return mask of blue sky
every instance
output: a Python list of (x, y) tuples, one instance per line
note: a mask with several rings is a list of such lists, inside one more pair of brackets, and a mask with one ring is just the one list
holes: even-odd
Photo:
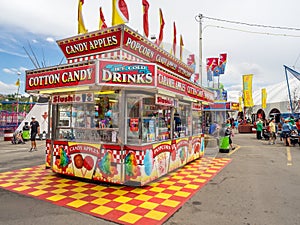
[[(0, 42), (0, 93), (14, 93), (18, 90), (15, 84), (17, 77), (17, 71), (21, 72), (21, 93), (24, 93), (25, 70), (35, 68), (25, 52), (24, 47), (32, 55), (30, 45), (39, 62), (51, 66), (59, 64), (63, 56), (55, 41), (57, 40), (77, 35), (77, 8), (78, 0), (29, 0), (25, 1), (15, 0), (1, 2), (0, 27), (1, 31)], [(230, 92), (239, 92), (242, 88), (242, 74), (254, 74), (253, 87), (256, 89), (283, 81), (285, 77), (283, 65), (294, 66), (296, 70), (300, 71), (300, 62), (298, 58), (300, 54), (300, 31), (270, 28), (262, 28), (213, 20), (204, 17), (203, 22), (203, 64), (208, 57), (218, 57), (220, 53), (228, 53), (228, 60), (225, 75), (220, 76), (220, 80)], [(208, 17), (260, 25), (267, 25), (278, 27), (300, 28), (300, 21), (298, 17), (300, 5), (299, 0), (246, 0), (242, 2), (237, 0), (217, 1), (195, 0), (148, 0), (150, 7), (149, 12), (150, 34), (158, 36), (159, 26), (158, 9), (162, 8), (165, 21), (164, 40), (167, 47), (172, 41), (172, 23), (176, 21), (177, 33), (177, 43), (179, 43), (179, 34), (183, 35), (185, 54), (193, 53), (198, 57), (199, 51), (199, 26), (194, 17), (200, 13)], [(107, 25), (111, 25), (111, 0), (86, 0), (82, 10), (85, 24), (90, 32), (98, 29), (99, 6), (102, 6)], [(130, 19), (128, 25), (142, 34), (142, 19), (141, 0), (125, 0), (128, 6)], [(206, 74), (202, 79), (206, 81)]]

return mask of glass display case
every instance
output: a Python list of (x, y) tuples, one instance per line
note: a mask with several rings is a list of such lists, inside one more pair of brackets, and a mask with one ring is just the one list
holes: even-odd
[(61, 140), (91, 141), (92, 142), (117, 142), (117, 136), (119, 131), (118, 127), (119, 113), (119, 103), (117, 94), (112, 94), (104, 95), (100, 92), (99, 94), (95, 93), (95, 97), (93, 102), (75, 102), (57, 105), (57, 122), (56, 137)]

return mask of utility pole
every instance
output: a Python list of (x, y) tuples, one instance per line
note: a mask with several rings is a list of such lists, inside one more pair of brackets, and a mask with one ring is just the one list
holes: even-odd
[(17, 129), (19, 125), (19, 98), (20, 84), (20, 78), (21, 72), (18, 71), (17, 73), (18, 77), (18, 82), (17, 80), (18, 84), (17, 95), (16, 101), (16, 105), (17, 109), (16, 107), (17, 117)]
[(203, 16), (204, 15), (200, 14), (195, 17), (196, 20), (199, 24), (199, 82), (202, 87), (202, 76), (203, 78), (202, 69), (202, 56), (203, 58), (202, 53), (202, 20)]

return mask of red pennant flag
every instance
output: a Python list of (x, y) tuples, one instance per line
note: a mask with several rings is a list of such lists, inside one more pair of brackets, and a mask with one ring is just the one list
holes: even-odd
[(160, 46), (162, 42), (163, 38), (163, 31), (165, 23), (164, 20), (163, 16), (162, 11), (163, 10), (159, 9), (160, 19), (160, 29), (159, 38), (157, 42), (157, 45)]
[(148, 15), (149, 4), (147, 0), (143, 0), (142, 2), (143, 8), (143, 24), (144, 34), (147, 38), (149, 35), (149, 30)]
[(106, 28), (107, 28), (107, 25), (106, 25), (104, 16), (102, 11), (102, 7), (101, 6), (99, 10), (100, 14), (99, 26), (99, 30)]
[(187, 58), (187, 65), (191, 66), (191, 65), (195, 64), (195, 56), (196, 55), (192, 54), (188, 56), (190, 57)]
[(173, 39), (173, 54), (175, 57), (176, 53), (176, 41), (177, 43), (176, 38), (176, 25), (174, 21), (173, 23), (173, 36), (174, 34)]

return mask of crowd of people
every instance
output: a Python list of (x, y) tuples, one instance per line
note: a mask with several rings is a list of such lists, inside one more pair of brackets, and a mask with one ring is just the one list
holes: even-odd
[(268, 140), (268, 144), (273, 145), (271, 144), (276, 144), (277, 137), (278, 138), (282, 141), (283, 141), (286, 146), (295, 146), (296, 144), (300, 144), (300, 119), (296, 119), (292, 116), (288, 118), (281, 118), (279, 122), (276, 123), (274, 117), (269, 119), (263, 120), (259, 118), (255, 121), (254, 125), (256, 129), (256, 138), (259, 139), (263, 139)]

